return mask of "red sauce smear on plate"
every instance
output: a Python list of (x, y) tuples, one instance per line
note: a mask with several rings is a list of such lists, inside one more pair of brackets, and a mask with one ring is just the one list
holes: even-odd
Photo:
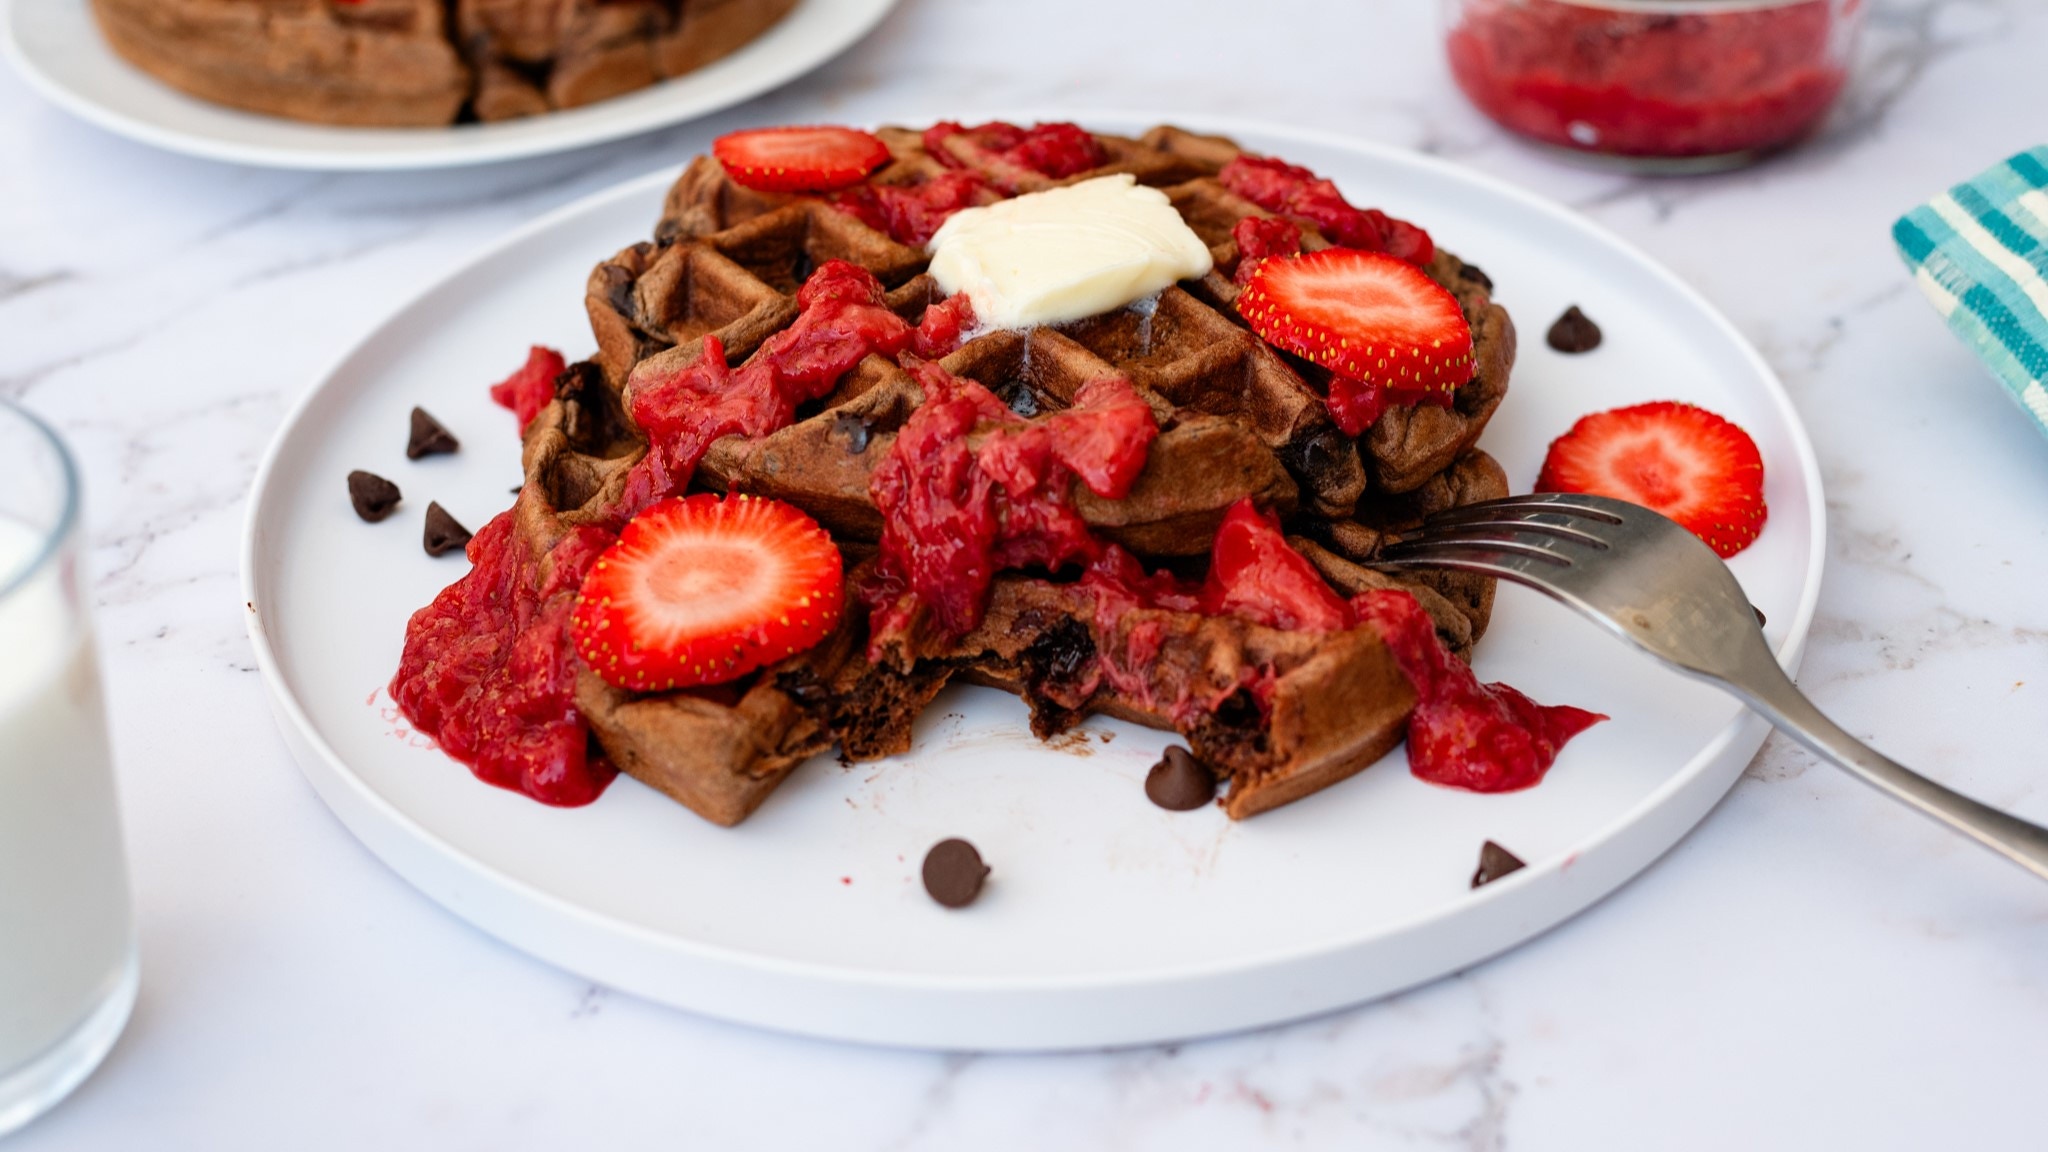
[(616, 775), (616, 767), (591, 750), (587, 727), (573, 700), (578, 660), (566, 639), (565, 626), (584, 575), (613, 537), (597, 527), (579, 527), (538, 560), (513, 532), (514, 510), (492, 518), (467, 546), (472, 569), (410, 618), (401, 662), (389, 690), (409, 721), (482, 779), (552, 805), (573, 806), (593, 802)]

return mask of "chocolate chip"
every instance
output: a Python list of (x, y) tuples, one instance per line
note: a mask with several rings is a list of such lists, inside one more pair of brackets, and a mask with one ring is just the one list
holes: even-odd
[(1495, 842), (1488, 840), (1483, 843), (1480, 854), (1479, 865), (1471, 880), (1471, 888), (1476, 888), (1504, 877), (1527, 866), (1522, 860)]
[(927, 891), (935, 901), (949, 908), (965, 907), (976, 899), (990, 870), (972, 844), (962, 839), (952, 838), (937, 843), (927, 854), (922, 865), (922, 880)]
[(1601, 329), (1574, 304), (1549, 328), (1546, 339), (1550, 347), (1560, 352), (1571, 354), (1583, 353), (1597, 348), (1602, 342)]
[(1479, 284), (1490, 292), (1495, 286), (1488, 275), (1479, 266), (1466, 264), (1461, 266), (1458, 274), (1461, 279)]
[(437, 420), (423, 409), (415, 406), (411, 413), (410, 436), (406, 451), (407, 458), (415, 460), (433, 454), (453, 453), (459, 450), (459, 441)]
[(394, 483), (378, 475), (362, 470), (349, 472), (347, 482), (350, 499), (357, 515), (366, 522), (377, 522), (387, 517), (402, 499), (401, 491)]
[(430, 556), (438, 556), (465, 548), (472, 537), (471, 533), (458, 522), (437, 502), (430, 502), (426, 513), (423, 540), (424, 549)]
[(1761, 609), (1752, 606), (1752, 609), (1760, 629), (1767, 625), (1767, 620), (1765, 615)]
[(1028, 380), (1021, 377), (1015, 377), (998, 385), (993, 391), (1012, 412), (1027, 418), (1035, 417), (1041, 413), (1042, 407), (1038, 393)]
[(831, 434), (845, 445), (848, 451), (854, 454), (864, 453), (869, 445), (873, 429), (872, 424), (862, 416), (846, 413), (840, 413), (834, 416)]
[(1161, 760), (1148, 773), (1145, 784), (1146, 796), (1158, 806), (1173, 811), (1186, 811), (1199, 808), (1211, 802), (1215, 797), (1217, 782), (1210, 769), (1183, 747), (1177, 745), (1166, 748)]

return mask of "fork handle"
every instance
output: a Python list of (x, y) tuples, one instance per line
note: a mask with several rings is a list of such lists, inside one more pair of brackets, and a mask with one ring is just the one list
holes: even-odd
[(2048, 879), (2048, 830), (1959, 794), (1887, 758), (1849, 734), (1820, 712), (1771, 659), (1765, 667), (1753, 667), (1741, 682), (1727, 681), (1752, 707), (1808, 749), (1896, 799), (1988, 847), (2044, 879)]

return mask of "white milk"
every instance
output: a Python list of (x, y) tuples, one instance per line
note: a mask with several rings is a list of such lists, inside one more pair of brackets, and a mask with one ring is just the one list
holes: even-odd
[[(66, 608), (62, 571), (50, 564), (25, 586), (0, 597), (0, 1081), (64, 1039), (96, 1009), (121, 978), (133, 946), (129, 898), (100, 686), (90, 638)], [(26, 566), (41, 538), (13, 520), (0, 518), (0, 586)]]

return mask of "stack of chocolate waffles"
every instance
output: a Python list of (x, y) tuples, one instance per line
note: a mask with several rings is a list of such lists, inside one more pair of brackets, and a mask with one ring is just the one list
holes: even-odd
[[(981, 382), (1020, 415), (1037, 419), (1067, 407), (1088, 380), (1122, 374), (1152, 408), (1160, 429), (1138, 482), (1124, 500), (1101, 499), (1077, 484), (1072, 499), (1096, 535), (1136, 554), (1149, 567), (1198, 572), (1226, 510), (1244, 496), (1281, 515), (1290, 540), (1341, 593), (1400, 587), (1418, 598), (1451, 650), (1468, 658), (1491, 613), (1491, 582), (1444, 572), (1392, 578), (1369, 567), (1383, 541), (1444, 508), (1506, 495), (1504, 474), (1474, 443), (1506, 392), (1515, 334), (1484, 273), (1438, 250), (1425, 271), (1455, 295), (1473, 332), (1476, 372), (1447, 406), (1394, 407), (1356, 442), (1332, 425), (1321, 369), (1272, 348), (1236, 315), (1234, 225), (1265, 213), (1214, 178), (1239, 151), (1233, 142), (1161, 126), (1137, 138), (1097, 136), (1110, 163), (1057, 181), (1018, 169), (984, 172), (993, 186), (1025, 192), (1124, 171), (1162, 190), (1215, 257), (1215, 270), (1137, 305), (1067, 325), (975, 335), (939, 363), (955, 376)], [(1097, 712), (1179, 733), (1229, 787), (1223, 806), (1238, 819), (1289, 802), (1365, 768), (1400, 742), (1415, 695), (1372, 628), (1318, 634), (1268, 628), (1240, 618), (1145, 608), (1098, 620), (1091, 597), (1054, 573), (999, 574), (985, 620), (964, 636), (914, 634), (871, 658), (864, 612), (852, 597), (837, 632), (816, 647), (720, 689), (631, 694), (583, 670), (576, 696), (596, 738), (618, 767), (721, 825), (743, 820), (800, 761), (835, 745), (855, 761), (905, 750), (914, 718), (949, 680), (996, 686), (1024, 699), (1033, 731), (1046, 738)], [(796, 289), (816, 266), (843, 259), (869, 270), (888, 291), (887, 305), (913, 324), (942, 296), (925, 271), (926, 256), (820, 199), (756, 193), (730, 180), (716, 160), (700, 156), (673, 186), (653, 236), (599, 264), (588, 281), (587, 305), (599, 352), (557, 378), (555, 399), (528, 428), (516, 532), (541, 555), (581, 524), (602, 522), (628, 470), (647, 449), (623, 401), (634, 380), (694, 360), (714, 333), (735, 366), (797, 316)], [(923, 394), (897, 362), (872, 354), (789, 427), (757, 439), (725, 437), (702, 460), (694, 488), (768, 496), (800, 507), (833, 534), (856, 586), (883, 528), (867, 483)], [(1098, 652), (1141, 625), (1160, 638), (1141, 684), (1092, 674)], [(883, 130), (893, 157), (876, 182), (915, 185), (943, 171), (915, 131)], [(1193, 698), (1221, 701), (1175, 722), (1171, 702)], [(1248, 669), (1271, 670), (1259, 701), (1243, 688)], [(1327, 246), (1304, 229), (1304, 249)]]

